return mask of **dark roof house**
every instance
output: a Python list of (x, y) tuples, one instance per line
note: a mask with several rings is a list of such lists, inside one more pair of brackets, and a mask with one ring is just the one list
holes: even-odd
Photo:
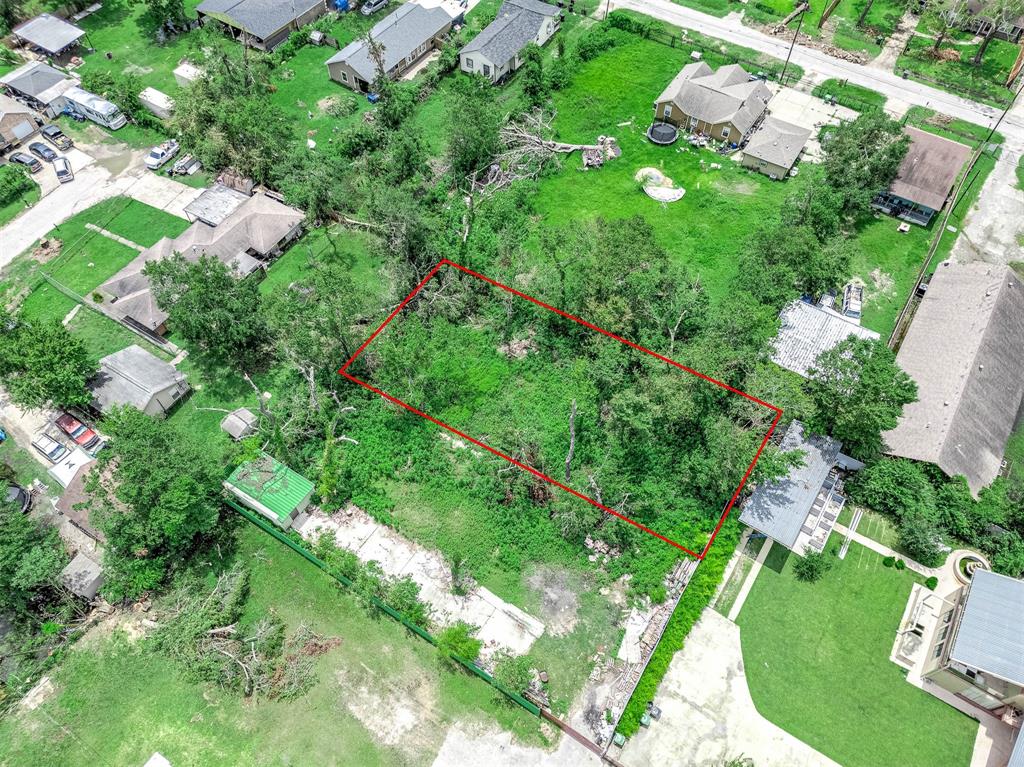
[(947, 261), (938, 266), (899, 350), (896, 361), (918, 384), (918, 401), (905, 406), (897, 427), (883, 435), (889, 454), (934, 463), (950, 476), (965, 475), (973, 494), (992, 482), (1000, 471), (1007, 442), (1024, 404), (1024, 283), (1009, 267), (984, 263), (958, 264)]
[(290, 0), (286, 2), (279, 0), (203, 0), (196, 9), (200, 23), (207, 23), (211, 20), (221, 23), (232, 37), (251, 47), (270, 52), (287, 40), (291, 32), (305, 26), (327, 12), (325, 0)]
[(53, 56), (58, 56), (66, 51), (77, 46), (79, 39), (85, 35), (85, 31), (59, 18), (48, 13), (44, 13), (16, 27), (13, 31), (14, 36), (26, 44), (37, 50)]
[[(368, 34), (372, 39), (383, 47), (383, 68), (389, 78), (395, 79), (435, 48), (450, 29), (454, 20), (441, 5), (428, 8), (413, 2), (407, 2), (372, 27)], [(358, 92), (368, 92), (376, 76), (376, 67), (365, 40), (362, 36), (347, 45), (326, 61), (330, 78)]]
[(560, 8), (538, 0), (504, 0), (495, 19), (460, 51), (460, 65), (464, 72), (479, 73), (495, 82), (507, 76), (521, 65), (520, 55), (531, 42), (541, 46), (557, 31)]
[(117, 406), (131, 406), (149, 415), (156, 416), (165, 414), (190, 390), (185, 375), (136, 344), (100, 359), (98, 373), (88, 384), (94, 398), (93, 406), (104, 413)]
[(914, 223), (927, 225), (936, 212), (942, 209), (960, 172), (971, 153), (971, 148), (952, 140), (909, 126), (904, 131), (910, 139), (909, 148), (889, 189), (877, 196), (873, 203), (874, 207), (886, 213)]
[(792, 421), (781, 440), (780, 449), (784, 451), (801, 451), (803, 464), (791, 470), (785, 478), (759, 485), (743, 506), (740, 521), (796, 553), (801, 554), (809, 547), (819, 551), (823, 550), (837, 518), (845, 502), (835, 468), (841, 460), (841, 443), (829, 437), (807, 434), (801, 421)]

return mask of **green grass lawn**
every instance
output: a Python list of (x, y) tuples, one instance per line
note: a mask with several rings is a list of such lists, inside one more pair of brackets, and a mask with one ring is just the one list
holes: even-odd
[(842, 105), (861, 112), (873, 109), (883, 109), (887, 100), (884, 95), (864, 87), (849, 82), (845, 80), (829, 79), (812, 89), (812, 95), (824, 99), (831, 97), (835, 98), (836, 102)]
[(41, 195), (39, 185), (32, 185), (34, 186), (21, 196), (15, 198), (5, 205), (0, 206), (0, 227), (2, 227), (18, 216), (21, 212), (37, 202)]
[[(845, 560), (835, 560), (835, 565), (819, 583), (805, 584), (795, 579), (792, 568), (794, 556), (777, 546), (772, 549), (739, 616), (745, 669), (754, 703), (761, 715), (846, 767), (969, 765), (978, 723), (905, 681), (904, 672), (888, 659), (915, 575), (883, 566), (881, 556), (853, 543)], [(834, 551), (840, 543), (835, 536), (830, 548)]]
[[(5, 463), (13, 469), (16, 481), (26, 488), (36, 479), (51, 490), (60, 490), (60, 486), (49, 475), (44, 467), (26, 450), (19, 447), (15, 442), (12, 436), (8, 435), (7, 439), (0, 443), (0, 462)], [(4, 424), (0, 420), (0, 429)]]
[[(875, 0), (862, 27), (855, 26), (868, 0), (841, 0), (826, 22), (825, 30), (832, 29), (831, 39), (836, 46), (845, 50), (865, 53), (870, 59), (882, 52), (876, 38), (887, 38), (893, 33), (902, 15), (905, 5), (898, 0)], [(795, 8), (795, 0), (754, 0), (745, 7), (746, 17), (765, 24), (776, 23), (790, 14)], [(805, 14), (800, 31), (814, 37), (827, 37), (818, 25), (824, 11), (829, 4), (829, 0), (810, 0), (810, 11)], [(796, 29), (799, 19), (794, 19), (789, 25), (791, 29)]]
[(1012, 91), (1005, 87), (1005, 81), (1016, 59), (1019, 49), (1016, 45), (997, 39), (992, 40), (980, 64), (975, 66), (971, 61), (979, 46), (973, 42), (959, 43), (953, 41), (943, 44), (944, 49), (955, 48), (960, 54), (960, 61), (945, 61), (934, 58), (931, 54), (932, 41), (922, 37), (913, 37), (906, 53), (897, 60), (895, 71), (909, 70), (911, 78), (939, 87), (967, 98), (998, 106), (1005, 106), (1012, 96)]
[(733, 8), (733, 0), (672, 0), (675, 2), (713, 16), (722, 17), (726, 16)]
[(385, 617), (370, 615), (323, 573), (259, 530), (243, 522), (238, 555), (253, 569), (247, 615), (252, 618), (272, 610), (292, 629), (304, 622), (324, 636), (339, 637), (341, 645), (317, 659), (317, 683), (304, 695), (291, 701), (243, 700), (212, 685), (187, 680), (176, 666), (149, 648), (145, 639), (130, 644), (122, 635), (88, 639), (74, 648), (52, 675), (59, 692), (33, 712), (0, 720), (0, 763), (46, 765), (84, 764), (113, 765), (141, 764), (156, 750), (177, 765), (322, 765), (429, 765), (452, 721), (496, 722), (531, 743), (544, 743), (537, 718), (497, 700), (488, 685), (464, 673), (442, 669), (434, 649)]
[[(898, 549), (899, 538), (897, 528), (890, 518), (878, 512), (865, 508), (857, 528), (856, 532), (893, 549)], [(838, 519), (838, 523), (847, 527), (851, 525), (854, 512), (852, 504), (847, 504), (843, 509)]]

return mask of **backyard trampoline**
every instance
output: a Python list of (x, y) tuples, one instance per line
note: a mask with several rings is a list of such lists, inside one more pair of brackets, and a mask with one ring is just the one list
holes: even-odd
[(669, 145), (675, 142), (678, 136), (678, 132), (677, 128), (669, 123), (663, 122), (655, 122), (649, 128), (647, 132), (647, 137), (654, 143), (660, 145)]

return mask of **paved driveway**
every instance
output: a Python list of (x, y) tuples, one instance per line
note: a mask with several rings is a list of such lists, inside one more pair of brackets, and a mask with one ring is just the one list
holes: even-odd
[(627, 767), (642, 767), (648, 765), (686, 765), (690, 767), (719, 767), (726, 759), (742, 755), (751, 758), (758, 767), (840, 767), (836, 763), (762, 717), (754, 707), (744, 674), (739, 627), (709, 608), (691, 631), (682, 650), (676, 654), (657, 693), (656, 702), (662, 709), (661, 719), (629, 740), (618, 759)]
[(42, 197), (36, 204), (24, 211), (0, 231), (0, 269), (57, 225), (83, 210), (111, 197), (124, 195), (185, 219), (184, 207), (203, 191), (150, 171), (142, 164), (145, 153), (123, 148), (128, 162), (123, 169), (115, 173), (94, 160), (87, 147), (70, 149), (67, 153), (75, 173), (74, 182), (59, 184), (48, 162), (38, 174)]

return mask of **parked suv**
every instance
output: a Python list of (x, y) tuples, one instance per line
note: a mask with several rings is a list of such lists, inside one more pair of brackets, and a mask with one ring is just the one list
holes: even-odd
[(29, 152), (44, 161), (51, 162), (59, 156), (53, 149), (40, 142), (34, 142), (28, 146)]
[(41, 170), (42, 166), (38, 159), (28, 154), (21, 152), (15, 152), (9, 156), (9, 162), (19, 164), (26, 166), (32, 174)]
[(31, 445), (52, 463), (55, 463), (63, 458), (69, 452), (68, 448), (58, 442), (52, 438), (44, 434), (38, 434)]
[(92, 429), (87, 426), (70, 414), (65, 412), (56, 419), (56, 425), (78, 445), (87, 450), (94, 448), (100, 441), (99, 435)]
[(387, 5), (388, 0), (365, 0), (360, 8), (361, 14), (368, 16), (383, 8)]
[(42, 127), (41, 136), (59, 149), (64, 150), (70, 149), (73, 146), (73, 142), (57, 125), (52, 124)]

